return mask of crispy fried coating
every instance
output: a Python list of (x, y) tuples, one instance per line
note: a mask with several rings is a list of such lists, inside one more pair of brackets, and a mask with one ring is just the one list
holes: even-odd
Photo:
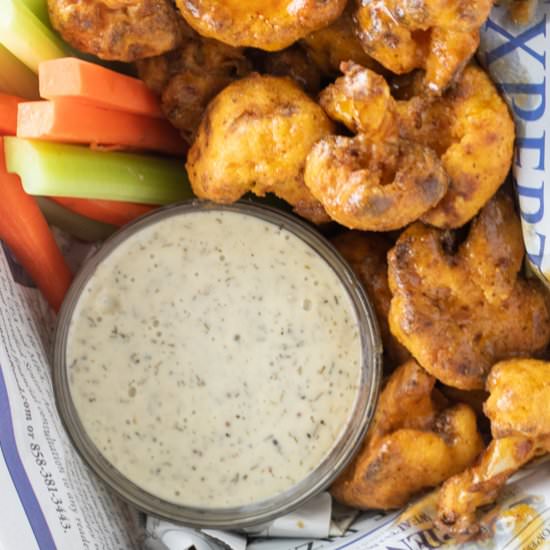
[(374, 307), (379, 325), (385, 354), (390, 365), (399, 365), (410, 358), (410, 354), (396, 339), (389, 330), (388, 319), (391, 297), (391, 293), (389, 289), (388, 278), (387, 254), (392, 245), (391, 241), (380, 234), (367, 233), (355, 231), (349, 231), (339, 235), (332, 240), (333, 244), (351, 266), (361, 282)]
[(302, 0), (298, 2), (291, 0), (176, 0), (177, 5), (189, 25), (202, 35), (212, 38), (233, 46), (248, 46), (270, 51), (281, 50), (314, 31), (328, 25), (340, 16), (348, 0)]
[[(301, 44), (306, 50), (310, 58), (325, 75), (335, 77), (339, 74), (341, 62), (352, 61), (364, 67), (380, 72), (382, 67), (365, 52), (356, 34), (355, 24), (352, 17), (352, 10), (347, 8), (343, 14), (332, 24), (306, 36), (301, 40)], [(351, 2), (347, 5), (351, 7), (353, 3)]]
[(440, 228), (458, 228), (473, 218), (495, 192), (505, 179), (511, 167), (515, 134), (514, 124), (507, 107), (488, 76), (481, 68), (470, 64), (465, 70), (458, 82), (445, 95), (420, 109), (411, 110), (411, 101), (397, 102), (397, 107), (401, 133), (404, 138), (429, 146), (437, 152), (450, 179), (449, 189), (442, 201), (422, 218), (425, 222)]
[(194, 192), (199, 197), (222, 203), (232, 203), (248, 192), (263, 196), (270, 191), (292, 205), (296, 213), (316, 223), (329, 220), (322, 206), (313, 196), (305, 185), (303, 175), (306, 156), (315, 142), (333, 131), (333, 125), (320, 107), (302, 91), (298, 85), (289, 78), (257, 75), (253, 74), (228, 86), (209, 105), (188, 156), (187, 169)]
[(535, 279), (525, 280), (519, 273), (523, 255), (519, 222), (511, 200), (503, 194), (497, 194), (474, 221), (466, 240), (454, 253), (455, 239), (452, 234), (417, 223), (404, 232), (388, 255), (390, 288), (393, 294), (389, 313), (390, 330), (424, 368), (447, 385), (463, 389), (482, 389), (490, 367), (499, 360), (530, 355), (542, 351), (550, 340), (550, 311), (547, 294), (541, 283)]
[(343, 63), (342, 68), (346, 74), (322, 92), (320, 102), (331, 117), (342, 122), (355, 132), (361, 132), (353, 138), (338, 136), (328, 136), (317, 143), (310, 152), (306, 164), (305, 181), (314, 196), (321, 202), (332, 219), (349, 228), (370, 231), (387, 231), (401, 228), (418, 219), (440, 201), (447, 191), (448, 177), (439, 159), (433, 150), (423, 145), (399, 138), (397, 121), (395, 115), (395, 102), (383, 77), (354, 63)]
[(550, 362), (524, 359), (504, 361), (495, 365), (488, 378), (486, 388), (491, 393), (483, 408), (490, 421), (494, 439), (475, 465), (464, 472), (449, 479), (442, 487), (438, 501), (437, 525), (440, 529), (460, 539), (468, 539), (478, 534), (480, 527), (477, 516), (477, 509), (495, 501), (508, 478), (523, 465), (536, 456), (550, 452)]
[(472, 463), (483, 447), (482, 439), (477, 430), (475, 413), (466, 405), (460, 404), (450, 408), (444, 408), (432, 389), (436, 380), (412, 360), (400, 367), (391, 375), (380, 397), (373, 423), (357, 456), (330, 488), (332, 495), (344, 504), (363, 509), (373, 508), (382, 509), (400, 508), (421, 491), (435, 486)]
[(294, 44), (293, 46), (277, 52), (264, 52), (258, 49), (254, 52), (259, 72), (277, 76), (287, 76), (291, 78), (296, 82), (311, 96), (317, 96), (321, 88), (321, 72), (317, 66), (310, 60), (305, 50), (298, 44)]
[(49, 15), (53, 26), (69, 44), (80, 51), (92, 54), (102, 59), (129, 62), (148, 57), (160, 55), (179, 46), (182, 37), (178, 22), (179, 16), (170, 0), (48, 0)]
[(486, 19), (493, 4), (492, 0), (359, 0), (356, 15), (360, 39), (367, 53), (392, 72), (402, 74), (420, 68), (425, 69), (424, 87), (426, 91), (435, 95), (441, 94), (454, 79), (458, 77), (465, 66), (476, 50), (479, 43), (479, 29)]
[[(180, 132), (187, 142), (191, 143), (207, 105), (220, 91), (232, 82), (250, 73), (251, 65), (241, 49), (237, 49), (213, 40), (203, 38), (197, 35), (191, 29), (187, 29), (183, 45), (179, 48), (166, 54), (142, 60), (137, 63), (139, 76), (154, 92), (161, 96), (161, 104), (163, 112), (167, 118)], [(186, 25), (182, 22), (180, 26), (184, 29)]]

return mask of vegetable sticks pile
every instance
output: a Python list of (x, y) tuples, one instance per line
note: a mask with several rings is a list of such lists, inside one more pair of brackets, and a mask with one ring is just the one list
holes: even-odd
[[(186, 147), (178, 133), (163, 117), (158, 100), (141, 81), (90, 62), (69, 56), (73, 53), (52, 28), (49, 21), (46, 0), (0, 0), (0, 236), (29, 273), (52, 307), (58, 310), (72, 277), (39, 206), (67, 213), (67, 218), (87, 220), (97, 226), (96, 234), (104, 234), (110, 227), (123, 225), (161, 205), (193, 197), (181, 158), (186, 154)], [(83, 236), (80, 223), (78, 235)]]

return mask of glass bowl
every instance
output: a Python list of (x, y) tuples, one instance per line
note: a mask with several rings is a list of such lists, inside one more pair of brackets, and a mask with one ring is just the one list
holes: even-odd
[[(352, 458), (360, 445), (375, 409), (381, 376), (381, 359), (382, 347), (374, 311), (362, 287), (350, 267), (330, 243), (308, 224), (279, 210), (253, 202), (241, 201), (232, 205), (220, 205), (195, 200), (162, 208), (135, 221), (112, 235), (78, 273), (60, 311), (55, 337), (53, 379), (58, 409), (65, 427), (77, 451), (92, 470), (122, 498), (144, 512), (192, 527), (231, 529), (247, 528), (268, 522), (293, 510), (329, 486)], [(249, 504), (231, 507), (196, 507), (184, 505), (160, 498), (131, 481), (116, 468), (100, 451), (86, 432), (71, 394), (67, 356), (68, 335), (75, 310), (84, 289), (102, 262), (122, 244), (142, 230), (169, 218), (205, 211), (232, 212), (252, 217), (289, 231), (304, 243), (333, 270), (352, 303), (358, 326), (362, 356), (359, 390), (356, 396), (351, 415), (331, 449), (319, 465), (303, 479), (287, 490), (272, 497)]]

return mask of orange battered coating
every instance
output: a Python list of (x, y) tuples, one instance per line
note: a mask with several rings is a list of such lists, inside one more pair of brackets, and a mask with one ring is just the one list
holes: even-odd
[(177, 5), (188, 24), (203, 36), (216, 39), (232, 46), (248, 46), (270, 51), (283, 49), (310, 33), (328, 25), (340, 16), (348, 0), (302, 0), (298, 2), (291, 0), (176, 0)]
[(487, 380), (487, 390), (491, 393), (483, 408), (491, 423), (493, 441), (474, 466), (448, 480), (443, 486), (439, 495), (437, 524), (440, 529), (461, 539), (470, 538), (478, 534), (480, 527), (476, 513), (478, 508), (494, 502), (509, 477), (532, 458), (550, 452), (550, 362), (524, 359), (500, 362), (494, 366)]
[(232, 203), (250, 191), (262, 197), (270, 191), (293, 206), (296, 213), (316, 223), (320, 223), (329, 220), (322, 206), (313, 196), (305, 185), (303, 176), (306, 157), (314, 143), (334, 130), (333, 124), (320, 107), (302, 91), (298, 85), (289, 78), (258, 75), (254, 74), (229, 85), (212, 101), (208, 107), (188, 156), (187, 171), (195, 194), (199, 197), (222, 203)]
[(392, 245), (391, 241), (380, 234), (367, 233), (355, 231), (348, 231), (337, 236), (331, 241), (334, 245), (351, 266), (363, 285), (374, 307), (379, 325), (385, 354), (390, 365), (401, 364), (410, 358), (410, 354), (395, 338), (389, 330), (388, 319), (391, 297), (388, 281), (388, 275), (387, 254)]
[[(314, 63), (328, 76), (334, 77), (339, 74), (341, 62), (352, 61), (362, 66), (379, 72), (384, 69), (365, 52), (356, 34), (356, 26), (353, 20), (351, 9), (346, 9), (342, 15), (332, 24), (308, 35), (302, 39), (301, 43)], [(354, 2), (349, 2), (348, 7), (352, 6)]]
[(482, 389), (490, 367), (497, 361), (508, 358), (525, 356), (541, 352), (550, 340), (550, 310), (545, 289), (537, 279), (525, 280), (519, 273), (524, 253), (521, 239), (520, 224), (510, 199), (502, 194), (497, 194), (474, 221), (467, 239), (454, 251), (456, 241), (454, 235), (418, 223), (407, 229), (400, 237), (389, 255), (389, 284), (393, 294), (389, 317), (391, 331), (423, 367), (446, 385), (464, 389)]
[(514, 123), (507, 107), (487, 74), (479, 67), (470, 64), (465, 70), (458, 82), (442, 97), (411, 113), (411, 101), (397, 102), (398, 115), (401, 133), (403, 137), (430, 147), (437, 152), (450, 179), (449, 189), (442, 201), (421, 219), (425, 222), (440, 228), (457, 228), (471, 220), (494, 194), (509, 173), (512, 161), (515, 132)]
[(447, 191), (448, 177), (435, 152), (426, 146), (399, 137), (395, 102), (383, 77), (354, 63), (344, 63), (341, 68), (346, 74), (322, 92), (320, 102), (331, 117), (342, 122), (355, 132), (359, 132), (356, 137), (329, 136), (319, 141), (313, 148), (307, 159), (305, 181), (312, 193), (322, 204), (332, 219), (349, 228), (370, 231), (387, 231), (401, 228), (418, 219), (440, 201)]
[(392, 72), (399, 74), (407, 73), (415, 69), (425, 69), (424, 87), (430, 93), (437, 95), (441, 94), (453, 80), (457, 78), (478, 47), (479, 41), (479, 29), (488, 17), (493, 1), (487, 0), (359, 0), (356, 18), (359, 29), (359, 36), (367, 53)]
[(161, 106), (166, 118), (178, 129), (187, 142), (191, 143), (208, 103), (224, 88), (233, 81), (250, 73), (251, 67), (242, 50), (211, 40), (200, 37), (185, 25), (183, 21), (180, 26), (186, 37), (181, 47), (166, 54), (142, 60), (137, 63), (139, 76), (154, 92), (161, 96)]
[(470, 465), (483, 448), (482, 439), (477, 430), (475, 413), (466, 405), (461, 404), (447, 408), (433, 388), (435, 380), (415, 362), (411, 360), (400, 367), (391, 375), (380, 397), (373, 422), (358, 454), (331, 487), (331, 493), (339, 501), (347, 505), (362, 509), (389, 509), (402, 507), (415, 495), (424, 490), (435, 486)]
[(262, 52), (258, 50), (255, 51), (255, 64), (258, 68), (259, 72), (277, 76), (287, 76), (291, 78), (296, 82), (311, 96), (317, 96), (321, 88), (321, 71), (309, 58), (307, 52), (298, 44), (294, 45), (281, 51), (273, 52)]
[(160, 55), (179, 46), (182, 38), (179, 25), (179, 15), (170, 0), (48, 0), (49, 15), (53, 26), (69, 44), (80, 51), (92, 54), (102, 59), (129, 62), (148, 57)]

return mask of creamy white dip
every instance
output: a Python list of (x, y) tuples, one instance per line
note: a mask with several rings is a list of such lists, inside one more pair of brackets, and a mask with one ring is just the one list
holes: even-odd
[(67, 353), (71, 394), (84, 429), (102, 454), (121, 473), (144, 490), (167, 501), (195, 507), (230, 507), (258, 502), (285, 491), (301, 481), (325, 459), (348, 422), (358, 394), (362, 357), (358, 323), (351, 299), (334, 271), (312, 248), (290, 232), (271, 223), (241, 213), (205, 210), (167, 218), (131, 236), (100, 264), (82, 292), (69, 329)]

